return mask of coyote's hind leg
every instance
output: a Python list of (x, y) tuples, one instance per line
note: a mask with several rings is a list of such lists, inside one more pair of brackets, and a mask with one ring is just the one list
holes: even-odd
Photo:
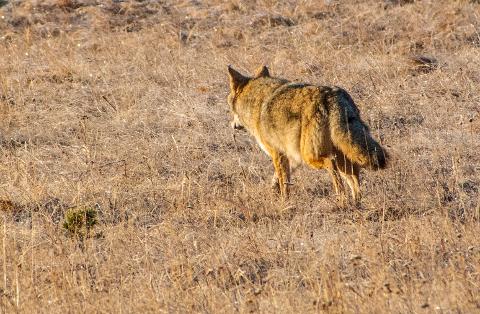
[(360, 184), (359, 175), (360, 171), (360, 167), (352, 162), (342, 155), (337, 158), (336, 163), (337, 161), (339, 171), (345, 179), (351, 190), (352, 196), (355, 203), (358, 204), (361, 199)]
[(334, 189), (336, 194), (343, 200), (345, 193), (344, 186), (340, 176), (340, 173), (334, 160), (329, 157), (325, 157), (323, 158), (309, 159), (305, 161), (309, 166), (315, 169), (326, 169), (329, 173), (331, 177)]

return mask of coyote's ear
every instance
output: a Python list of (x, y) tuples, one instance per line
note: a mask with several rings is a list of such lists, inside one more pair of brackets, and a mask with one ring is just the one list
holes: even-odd
[(249, 78), (243, 75), (234, 69), (229, 65), (228, 68), (229, 75), (230, 81), (230, 86), (232, 90), (234, 90), (244, 85), (248, 82)]
[(255, 77), (257, 78), (262, 77), (270, 77), (270, 74), (268, 69), (267, 66), (263, 65), (264, 66), (259, 67), (256, 71)]

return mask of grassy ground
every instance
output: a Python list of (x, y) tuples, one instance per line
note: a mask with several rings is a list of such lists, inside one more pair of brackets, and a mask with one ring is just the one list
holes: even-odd
[[(0, 305), (3, 312), (252, 312), (281, 313), (302, 312), (427, 313), (480, 312), (480, 204), (480, 4), (476, 1), (268, 1), (104, 1), (86, 0), (12, 1), (0, 1), (0, 223), (1, 252)], [(351, 93), (376, 138), (381, 140), (393, 157), (386, 171), (362, 173), (362, 208), (337, 206), (327, 173), (301, 168), (294, 173), (291, 199), (282, 202), (269, 188), (272, 164), (247, 134), (237, 133), (234, 141), (226, 99), (228, 88), (226, 68), (229, 63), (246, 73), (265, 63), (274, 75), (312, 83), (342, 86)], [(71, 236), (63, 226), (66, 213), (77, 208), (95, 210), (98, 222), (86, 237)]]

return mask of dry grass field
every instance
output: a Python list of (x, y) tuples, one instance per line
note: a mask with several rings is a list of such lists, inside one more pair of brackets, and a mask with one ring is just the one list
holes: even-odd
[[(160, 312), (177, 313), (301, 313), (318, 312), (351, 313), (480, 313), (480, 2), (471, 0), (424, 0), (285, 1), (261, 0), (203, 1), (137, 0), (2, 0), (0, 4), (0, 312), (74, 313), (79, 312), (124, 313)], [(392, 155), (389, 168), (376, 172), (362, 172), (362, 206), (338, 206), (327, 172), (300, 167), (294, 174), (291, 198), (282, 201), (270, 188), (271, 162), (247, 133), (235, 132), (229, 125), (227, 64), (249, 73), (262, 64), (268, 64), (273, 75), (317, 84), (342, 86), (352, 95), (372, 131)], [(64, 227), (66, 214), (79, 208), (96, 212), (97, 222), (90, 231), (72, 236)]]

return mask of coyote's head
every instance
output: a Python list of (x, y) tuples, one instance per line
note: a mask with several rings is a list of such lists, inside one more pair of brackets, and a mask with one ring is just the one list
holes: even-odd
[(255, 76), (253, 77), (244, 76), (229, 65), (228, 68), (229, 77), (230, 85), (230, 92), (228, 96), (227, 101), (230, 107), (233, 116), (233, 120), (230, 125), (235, 129), (239, 130), (244, 129), (244, 127), (239, 117), (238, 112), (238, 107), (239, 105), (238, 98), (244, 89), (252, 79), (263, 77), (270, 77), (269, 72), (267, 66), (261, 66), (256, 72)]

